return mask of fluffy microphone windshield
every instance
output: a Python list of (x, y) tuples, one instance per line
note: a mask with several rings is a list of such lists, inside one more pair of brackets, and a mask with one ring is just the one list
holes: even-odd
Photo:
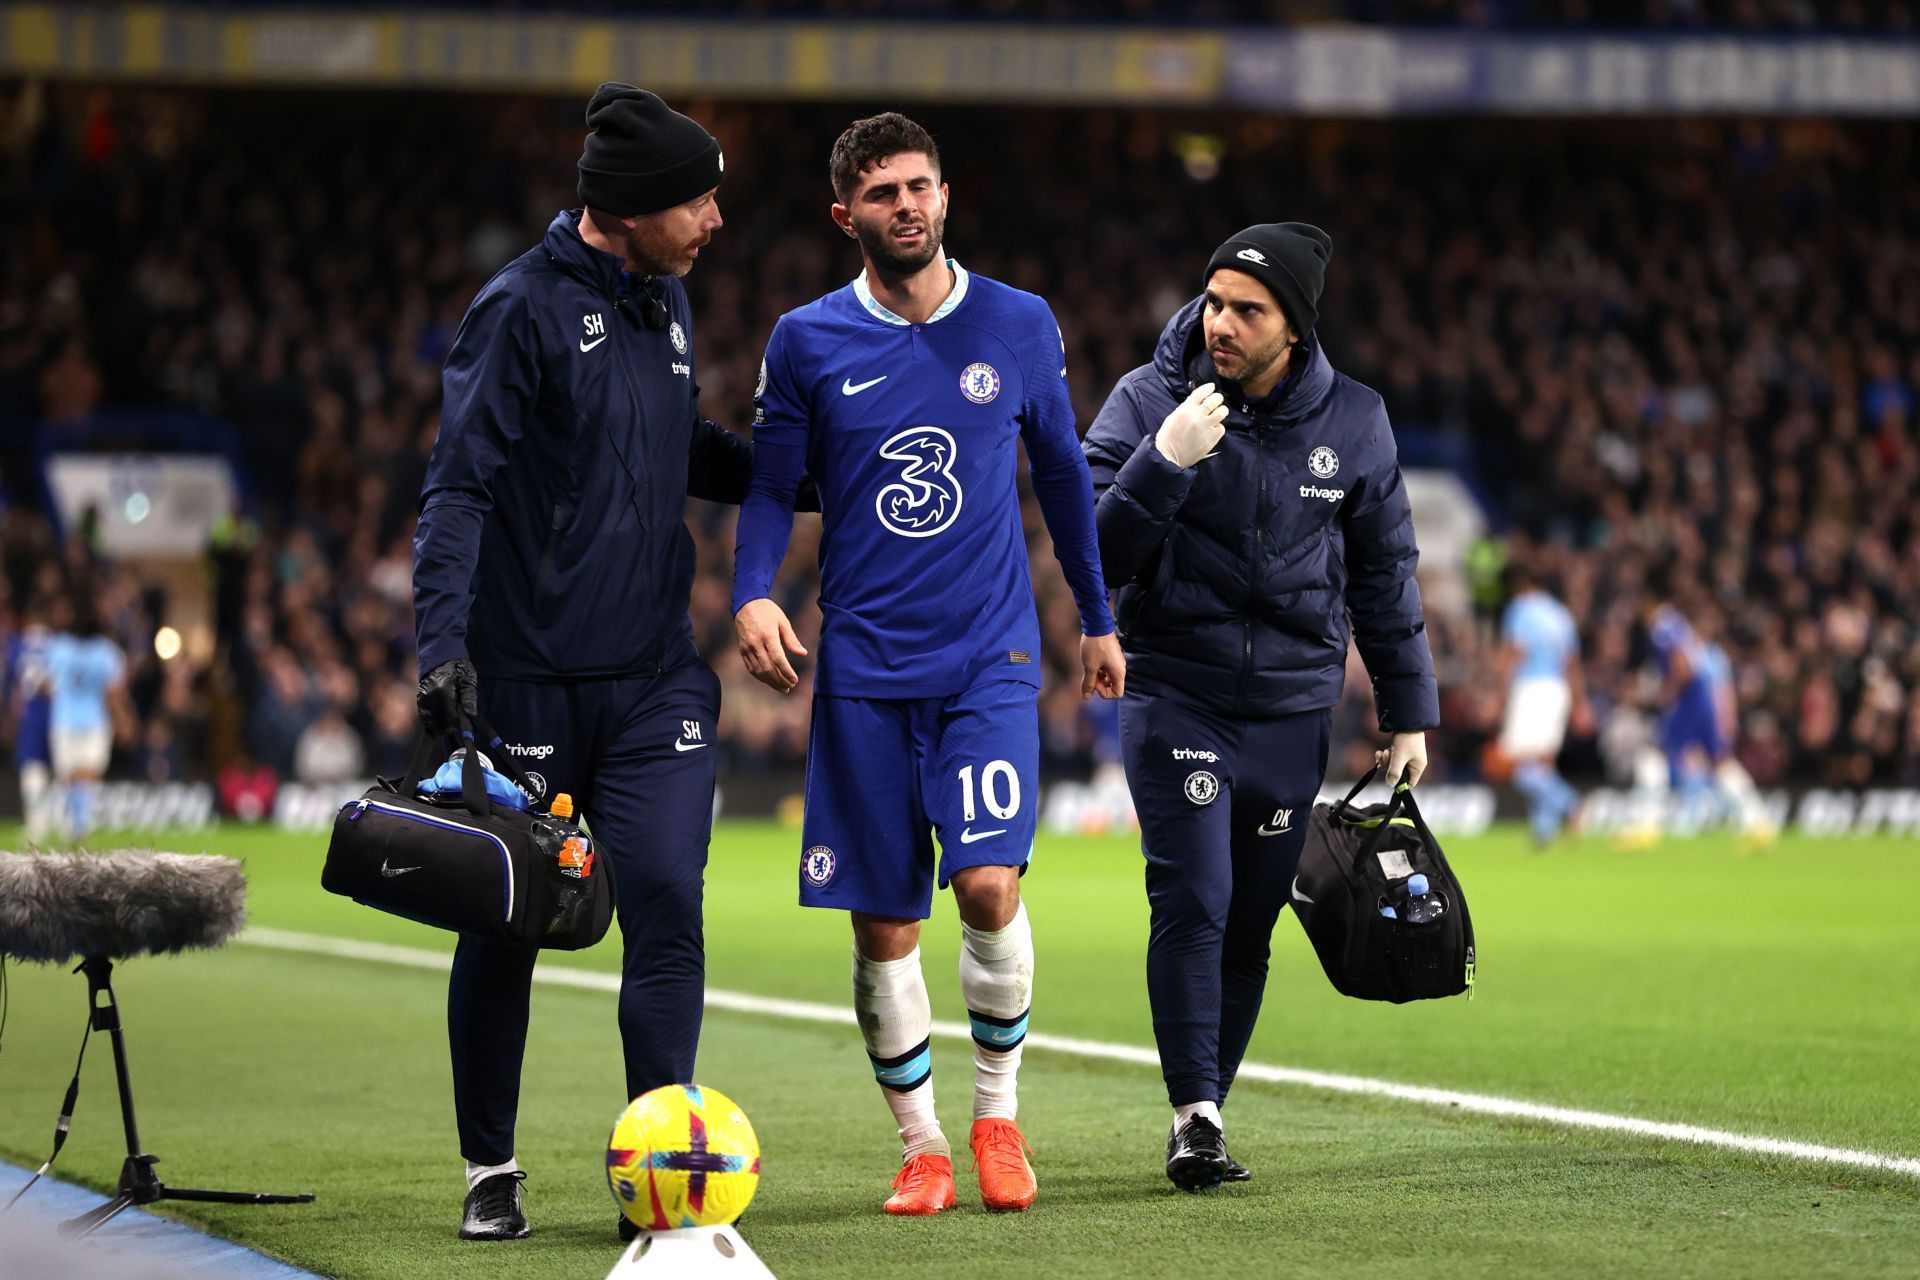
[(241, 863), (226, 857), (126, 850), (86, 854), (21, 854), (0, 852), (0, 950), (22, 960), (60, 963), (97, 956), (113, 958), (220, 946), (244, 925), (245, 878)]

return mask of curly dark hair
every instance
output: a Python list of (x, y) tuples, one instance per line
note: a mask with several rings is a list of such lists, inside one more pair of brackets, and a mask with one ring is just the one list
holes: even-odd
[(840, 135), (833, 147), (830, 160), (830, 178), (837, 198), (843, 202), (856, 190), (861, 175), (889, 157), (905, 153), (919, 152), (927, 155), (937, 173), (940, 168), (938, 148), (930, 134), (920, 125), (898, 112), (887, 112), (855, 121)]

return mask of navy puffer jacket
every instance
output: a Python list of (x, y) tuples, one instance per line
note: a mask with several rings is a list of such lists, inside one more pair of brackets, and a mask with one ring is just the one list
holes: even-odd
[(1175, 467), (1153, 441), (1163, 419), (1201, 382), (1221, 382), (1203, 345), (1200, 298), (1179, 310), (1164, 330), (1153, 362), (1131, 371), (1117, 384), (1084, 441), (1098, 498), (1097, 518), (1105, 578), (1118, 589), (1118, 624), (1129, 661), (1128, 686), (1143, 693), (1185, 697), (1222, 715), (1264, 719), (1334, 706), (1340, 698), (1350, 633), (1372, 678), (1383, 732), (1423, 730), (1438, 724), (1437, 692), (1415, 572), (1418, 556), (1410, 507), (1382, 399), (1376, 392), (1334, 371), (1315, 339), (1297, 350), (1294, 369), (1272, 402), (1252, 408), (1230, 396), (1225, 435), (1213, 453), (1191, 468)]

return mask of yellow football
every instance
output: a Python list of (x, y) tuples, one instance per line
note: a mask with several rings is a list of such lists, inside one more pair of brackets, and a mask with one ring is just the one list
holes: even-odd
[(760, 1146), (746, 1114), (722, 1093), (693, 1084), (662, 1086), (635, 1098), (617, 1120), (609, 1140), (606, 1161), (609, 1186), (624, 1215), (647, 1231), (727, 1224), (737, 1219), (746, 1209), (757, 1188), (760, 1172)]

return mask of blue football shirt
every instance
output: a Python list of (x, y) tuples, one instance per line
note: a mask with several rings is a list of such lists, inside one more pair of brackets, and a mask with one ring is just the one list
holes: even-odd
[(32, 626), (13, 636), (8, 644), (7, 681), (9, 692), (20, 704), (15, 746), (16, 760), (20, 763), (47, 762), (50, 758), (49, 736), (51, 720), (50, 678), (46, 665), (46, 655), (53, 638), (44, 626)]
[(1683, 655), (1687, 658), (1691, 674), (1688, 680), (1674, 692), (1672, 708), (1709, 707), (1712, 693), (1710, 663), (1699, 637), (1683, 614), (1671, 605), (1663, 605), (1656, 609), (1649, 626), (1649, 643), (1656, 668), (1663, 678), (1671, 678), (1677, 657)]
[(1044, 300), (964, 270), (950, 259), (954, 288), (930, 321), (913, 324), (887, 310), (870, 292), (864, 277), (782, 317), (771, 335), (756, 400), (755, 476), (738, 525), (734, 608), (769, 595), (790, 534), (793, 499), (804, 467), (819, 487), (823, 518), (820, 602), (824, 618), (815, 687), (819, 694), (879, 698), (944, 697), (997, 677), (1039, 685), (1039, 634), (1017, 483), (1019, 443), (1025, 441), (1036, 493), (1087, 635), (1113, 631), (1098, 555), (1090, 475), (1075, 430), (1059, 328)]

